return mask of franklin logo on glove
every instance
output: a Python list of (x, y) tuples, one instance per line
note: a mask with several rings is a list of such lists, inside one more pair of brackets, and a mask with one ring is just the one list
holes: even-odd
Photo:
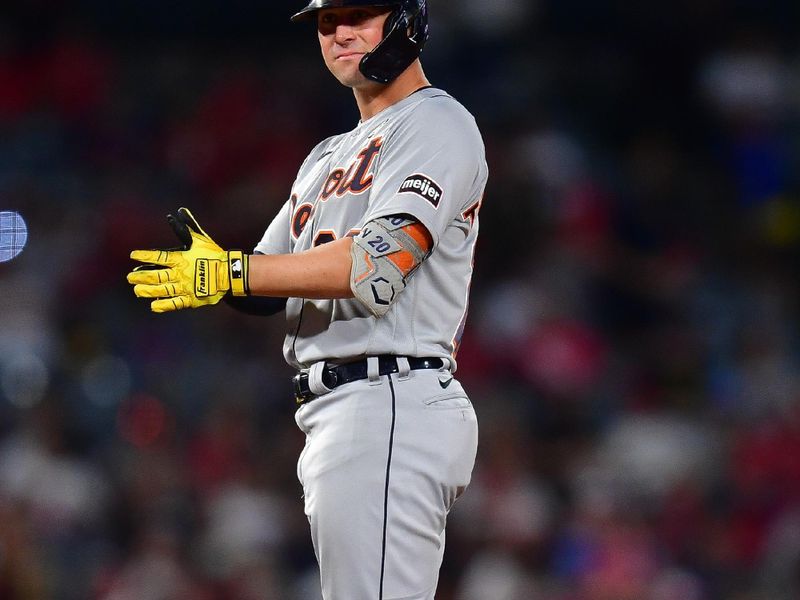
[(209, 295), (207, 281), (208, 260), (204, 259), (198, 259), (196, 272), (197, 276), (196, 287), (196, 292), (198, 297), (204, 297)]

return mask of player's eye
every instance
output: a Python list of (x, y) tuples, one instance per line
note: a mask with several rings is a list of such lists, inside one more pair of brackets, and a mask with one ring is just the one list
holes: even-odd
[(351, 26), (360, 26), (381, 13), (378, 10), (365, 8), (366, 9), (353, 9), (338, 15), (335, 11), (320, 11), (318, 14), (318, 28), (326, 33), (330, 32), (341, 24), (345, 24)]

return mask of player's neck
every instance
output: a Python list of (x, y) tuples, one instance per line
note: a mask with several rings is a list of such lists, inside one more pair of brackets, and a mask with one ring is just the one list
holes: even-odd
[(419, 89), (430, 85), (423, 71), (420, 62), (416, 61), (390, 84), (386, 85), (376, 83), (352, 89), (360, 112), (362, 122), (400, 101)]

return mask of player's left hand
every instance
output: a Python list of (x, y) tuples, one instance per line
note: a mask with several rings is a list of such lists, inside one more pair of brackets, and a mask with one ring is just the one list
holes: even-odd
[(128, 274), (127, 281), (134, 286), (134, 292), (137, 297), (156, 299), (151, 303), (151, 310), (158, 313), (216, 304), (230, 291), (235, 297), (247, 295), (248, 256), (239, 250), (225, 251), (202, 229), (188, 209), (180, 208), (175, 215), (168, 215), (167, 220), (181, 242), (182, 247), (166, 250), (134, 250), (129, 256), (134, 260), (144, 263)]

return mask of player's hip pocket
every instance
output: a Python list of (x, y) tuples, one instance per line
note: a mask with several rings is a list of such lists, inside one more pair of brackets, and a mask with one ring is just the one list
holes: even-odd
[(438, 410), (459, 409), (463, 409), (472, 408), (472, 403), (465, 395), (463, 391), (455, 391), (447, 393), (439, 394), (424, 399), (423, 403), (426, 409)]

